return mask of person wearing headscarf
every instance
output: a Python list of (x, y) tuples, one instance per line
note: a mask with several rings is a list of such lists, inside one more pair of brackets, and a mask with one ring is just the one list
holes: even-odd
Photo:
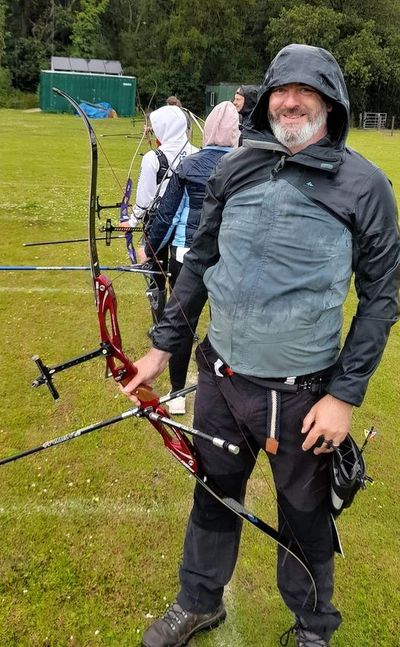
[[(239, 121), (238, 114), (231, 102), (225, 101), (215, 107), (205, 121), (202, 150), (184, 159), (170, 181), (152, 222), (152, 226), (145, 245), (145, 255), (151, 258), (153, 252), (159, 253), (171, 243), (169, 267), (169, 283), (172, 290), (182, 267), (184, 257), (191, 245), (199, 224), (206, 184), (220, 158), (237, 147), (239, 138)], [(171, 359), (169, 364), (171, 387), (172, 391), (181, 390), (185, 385), (193, 338), (192, 334), (181, 346), (179, 350)], [(169, 407), (172, 414), (181, 414), (185, 412), (185, 401), (183, 397), (171, 400)]]

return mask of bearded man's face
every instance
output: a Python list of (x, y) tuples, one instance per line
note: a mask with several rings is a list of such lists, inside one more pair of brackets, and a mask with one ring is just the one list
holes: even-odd
[(327, 131), (328, 112), (333, 109), (315, 89), (307, 85), (295, 83), (280, 86), (272, 89), (269, 99), (268, 117), (272, 131), (278, 141), (291, 150), (305, 147), (317, 141), (326, 135)]

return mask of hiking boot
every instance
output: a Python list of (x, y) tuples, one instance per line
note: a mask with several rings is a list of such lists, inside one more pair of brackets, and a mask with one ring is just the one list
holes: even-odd
[(187, 644), (192, 636), (199, 631), (213, 629), (225, 620), (226, 612), (222, 603), (215, 611), (204, 614), (191, 613), (184, 610), (176, 601), (160, 619), (156, 620), (145, 632), (141, 643), (142, 647), (182, 647)]
[(328, 643), (318, 635), (313, 632), (309, 630), (304, 628), (297, 620), (296, 623), (292, 626), (285, 632), (281, 635), (280, 640), (280, 644), (284, 647), (288, 645), (291, 633), (294, 633), (296, 638), (296, 643), (297, 647), (329, 647)]

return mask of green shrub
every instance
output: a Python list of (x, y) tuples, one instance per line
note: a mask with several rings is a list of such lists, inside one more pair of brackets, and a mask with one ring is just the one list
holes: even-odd
[(0, 67), (0, 106), (5, 106), (6, 104), (7, 98), (12, 91), (11, 83), (9, 73), (7, 69)]
[(36, 93), (28, 93), (13, 89), (7, 99), (6, 103), (2, 104), (4, 107), (24, 110), (38, 107), (38, 97)]
[(38, 107), (38, 96), (34, 93), (27, 93), (13, 88), (11, 84), (9, 72), (6, 68), (0, 68), (0, 107), (19, 109), (28, 109)]

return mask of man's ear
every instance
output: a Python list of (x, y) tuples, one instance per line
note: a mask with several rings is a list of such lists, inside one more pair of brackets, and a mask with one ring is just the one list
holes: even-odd
[(330, 103), (326, 103), (327, 112), (331, 112), (333, 109), (333, 105)]

